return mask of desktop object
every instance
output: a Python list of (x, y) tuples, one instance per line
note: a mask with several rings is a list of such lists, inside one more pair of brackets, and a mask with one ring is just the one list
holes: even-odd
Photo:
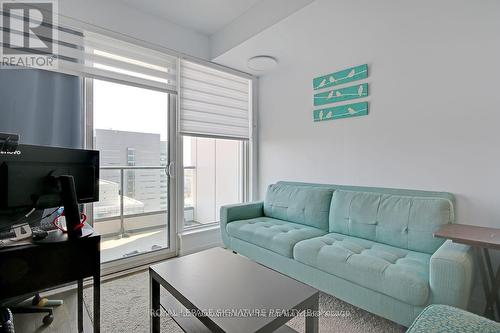
[[(91, 228), (82, 228), (78, 205), (98, 201), (99, 187), (99, 155), (98, 151), (17, 144), (18, 136), (0, 133), (0, 231), (11, 230), (13, 226), (23, 226), (30, 230), (30, 225), (39, 222), (42, 218), (44, 209), (64, 206), (67, 235), (59, 231), (49, 232), (47, 238), (32, 244), (0, 249), (0, 331), (4, 325), (3, 321), (9, 323), (13, 313), (47, 313), (42, 322), (47, 325), (53, 321), (52, 308), (40, 306), (38, 291), (74, 281), (78, 281), (78, 332), (83, 331), (82, 312), (82, 301), (83, 278), (94, 277), (94, 300), (97, 304), (94, 308), (95, 331), (99, 331), (100, 236), (93, 233)], [(21, 302), (29, 294), (35, 294), (33, 301)], [(48, 301), (48, 305), (62, 303), (55, 301)]]
[(15, 152), (19, 143), (19, 134), (0, 133), (0, 152), (7, 153), (11, 152)]
[(36, 211), (50, 208), (63, 206), (67, 229), (68, 238), (70, 239), (88, 235), (88, 229), (82, 228), (80, 211), (77, 205), (98, 201), (99, 191), (99, 151), (27, 145), (19, 145), (13, 150), (10, 144), (10, 151), (0, 150), (0, 231), (9, 229), (14, 225), (30, 224), (30, 216)]

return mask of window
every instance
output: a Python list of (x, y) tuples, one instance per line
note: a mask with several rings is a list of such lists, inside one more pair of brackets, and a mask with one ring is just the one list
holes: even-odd
[(248, 169), (247, 147), (251, 136), (250, 120), (251, 116), (251, 80), (223, 69), (182, 59), (180, 70), (180, 130), (183, 135), (184, 179), (184, 229), (215, 223), (220, 220), (220, 206), (243, 202), (248, 195), (246, 177)]
[(216, 222), (220, 220), (219, 212), (222, 205), (242, 202), (244, 189), (243, 174), (243, 149), (245, 142), (240, 140), (232, 140), (184, 136), (184, 203), (187, 214), (185, 214), (185, 228), (200, 226)]
[(94, 226), (102, 237), (102, 260), (105, 262), (169, 247), (168, 229), (168, 180), (164, 169), (168, 162), (168, 144), (169, 132), (168, 128), (169, 94), (165, 92), (106, 81), (91, 79), (92, 105), (94, 136), (94, 148), (100, 151), (101, 176), (100, 191), (100, 201), (94, 204)]
[[(64, 19), (64, 25), (55, 28), (59, 30), (57, 58), (59, 66), (45, 70), (8, 70), (0, 81), (6, 89), (0, 93), (6, 99), (16, 97), (14, 105), (23, 106), (23, 115), (34, 111), (22, 94), (14, 95), (8, 88), (15, 83), (45, 98), (42, 104), (44, 111), (33, 124), (26, 124), (23, 117), (9, 118), (16, 111), (12, 107), (1, 115), (0, 127), (19, 129), (20, 133), (34, 133), (33, 137), (23, 136), (26, 142), (39, 143), (42, 137), (50, 144), (78, 147), (82, 146), (84, 136), (86, 147), (100, 149), (100, 202), (86, 207), (92, 212), (94, 226), (102, 235), (102, 261), (108, 261), (158, 250), (163, 254), (174, 255), (177, 223), (169, 217), (183, 215), (187, 227), (205, 225), (218, 222), (220, 205), (242, 202), (248, 198), (249, 161), (252, 133), (252, 77), (223, 67), (201, 61), (187, 59), (127, 37), (87, 26), (75, 21)], [(176, 183), (172, 184), (167, 172), (177, 159), (179, 144), (183, 144), (184, 177), (174, 177)], [(168, 190), (184, 186), (184, 195), (174, 195)], [(184, 200), (184, 212), (177, 212), (177, 200)], [(75, 124), (53, 132), (53, 126), (62, 124)], [(30, 85), (24, 82), (34, 82), (33, 78), (43, 79), (44, 84)], [(53, 87), (57, 88), (58, 94), (52, 94)], [(41, 130), (33, 132), (32, 125)], [(53, 137), (46, 137), (47, 129)], [(178, 118), (171, 112), (178, 111)], [(53, 100), (46, 97), (58, 97)], [(179, 110), (173, 108), (178, 104)]]

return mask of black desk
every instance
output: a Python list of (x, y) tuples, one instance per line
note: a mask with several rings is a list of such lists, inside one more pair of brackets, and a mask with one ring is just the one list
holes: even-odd
[(40, 291), (77, 281), (78, 287), (78, 332), (83, 332), (83, 278), (93, 277), (94, 317), (93, 324), (95, 333), (100, 332), (100, 235), (95, 233), (88, 237), (71, 241), (43, 244), (36, 244), (14, 247), (8, 247), (0, 248), (0, 301), (15, 297)]

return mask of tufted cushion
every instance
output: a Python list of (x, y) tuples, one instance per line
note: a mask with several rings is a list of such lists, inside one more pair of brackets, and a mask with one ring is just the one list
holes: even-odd
[(257, 218), (232, 222), (227, 225), (227, 233), (231, 236), (239, 239), (262, 247), (282, 255), (292, 258), (293, 248), (297, 242), (325, 234), (325, 232), (321, 230), (303, 225), (283, 221), (266, 217)]
[(302, 241), (296, 244), (293, 253), (294, 259), (304, 264), (314, 267), (331, 274), (392, 297), (404, 302), (417, 306), (425, 305), (429, 295), (429, 267), (430, 255), (401, 249), (367, 240), (333, 233)]
[(291, 185), (275, 184), (269, 185), (264, 204), (264, 215), (269, 217), (292, 222), (312, 226), (327, 231), (328, 229), (328, 219), (331, 199), (333, 191), (331, 189), (327, 189), (316, 187), (307, 187)]
[(442, 225), (453, 222), (453, 206), (450, 201), (444, 198), (395, 195), (378, 193), (337, 190), (333, 195), (331, 203), (329, 231), (367, 239), (395, 246), (401, 248), (433, 254), (445, 240), (433, 237), (433, 233)]

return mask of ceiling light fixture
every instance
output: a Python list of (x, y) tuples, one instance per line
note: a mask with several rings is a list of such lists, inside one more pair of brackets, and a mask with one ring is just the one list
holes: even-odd
[(260, 72), (267, 71), (274, 69), (278, 63), (277, 59), (271, 56), (264, 55), (260, 55), (251, 58), (248, 60), (247, 65), (249, 69)]

